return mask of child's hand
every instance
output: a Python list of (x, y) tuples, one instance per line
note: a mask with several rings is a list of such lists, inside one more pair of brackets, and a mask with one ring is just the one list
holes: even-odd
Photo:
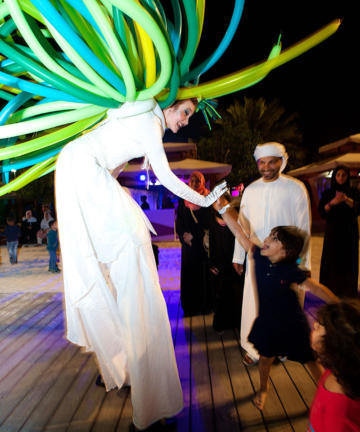
[(222, 196), (218, 198), (218, 200), (214, 202), (213, 207), (214, 209), (218, 211), (222, 209), (225, 205), (229, 204), (229, 201), (223, 196)]

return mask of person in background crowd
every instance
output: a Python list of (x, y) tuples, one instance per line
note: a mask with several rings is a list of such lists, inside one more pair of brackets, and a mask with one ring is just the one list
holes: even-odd
[(60, 272), (60, 270), (57, 266), (57, 257), (56, 252), (59, 245), (58, 239), (57, 228), (57, 224), (56, 220), (52, 220), (49, 224), (49, 230), (47, 234), (47, 248), (49, 255), (49, 272), (56, 273)]
[[(186, 200), (179, 200), (179, 204), (177, 210), (175, 226), (181, 245), (181, 279), (180, 283), (181, 301), (181, 305), (185, 316), (190, 316), (210, 312), (212, 305), (212, 296), (209, 288), (208, 271), (208, 259), (206, 243), (206, 235), (209, 225), (209, 220), (210, 210), (206, 208), (201, 207)], [(205, 179), (202, 173), (195, 171), (191, 175), (189, 182), (191, 189), (204, 196), (208, 195), (209, 191), (205, 188)]]
[(358, 289), (359, 233), (357, 218), (360, 213), (360, 192), (354, 188), (350, 187), (350, 173), (348, 168), (344, 166), (338, 166), (333, 172), (331, 180), (331, 187), (323, 192), (319, 205), (319, 211), (321, 216), (326, 220), (326, 224), (320, 270), (320, 282), (326, 285), (337, 295), (341, 297), (358, 297)]
[[(250, 184), (244, 191), (240, 205), (239, 222), (249, 237), (256, 245), (260, 246), (273, 228), (280, 225), (289, 226), (296, 226), (310, 235), (310, 212), (308, 195), (303, 183), (291, 177), (281, 174), (287, 164), (288, 156), (284, 146), (275, 142), (257, 145), (254, 155), (261, 178)], [(252, 345), (248, 340), (248, 336), (256, 316), (256, 311), (254, 299), (254, 290), (249, 271), (247, 266), (245, 277), (240, 336), (241, 345), (245, 352), (244, 359), (247, 364), (254, 364), (258, 358), (258, 354)], [(237, 271), (241, 273), (246, 252), (236, 240), (235, 245), (233, 261)], [(302, 258), (301, 267), (310, 271), (310, 264), (309, 247)], [(302, 303), (304, 298), (304, 293), (299, 293), (302, 297)]]
[(38, 230), (38, 225), (37, 218), (32, 215), (32, 211), (31, 210), (27, 210), (22, 220), (22, 242), (25, 244), (35, 244), (36, 242), (36, 234)]
[(9, 259), (11, 264), (17, 264), (18, 261), (17, 258), (18, 240), (21, 235), (21, 231), (18, 225), (15, 224), (15, 218), (10, 215), (7, 219), (7, 224), (4, 231), (4, 235), (7, 241), (7, 247), (9, 255)]
[(337, 303), (324, 305), (317, 312), (311, 337), (313, 349), (318, 355), (321, 362), (326, 369), (319, 382), (316, 394), (311, 406), (308, 432), (360, 432), (360, 301), (356, 299), (349, 299)]
[(147, 210), (150, 209), (149, 202), (148, 204), (146, 195), (142, 195), (140, 198), (142, 203), (141, 206), (141, 207), (143, 210)]
[(213, 288), (214, 298), (214, 310), (213, 329), (220, 333), (227, 329), (239, 328), (240, 324), (243, 284), (243, 275), (240, 276), (235, 270), (232, 261), (235, 238), (221, 217), (216, 211), (212, 210), (209, 225), (209, 256), (210, 282)]
[(54, 219), (51, 215), (51, 213), (48, 207), (44, 207), (43, 212), (43, 218), (41, 221), (40, 225), (40, 229), (37, 233), (37, 243), (41, 245), (43, 241), (47, 236), (47, 234), (49, 230), (50, 229), (49, 224)]

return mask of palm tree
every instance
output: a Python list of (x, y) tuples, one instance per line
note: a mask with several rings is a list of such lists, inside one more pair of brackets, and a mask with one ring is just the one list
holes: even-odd
[(229, 185), (247, 184), (258, 176), (257, 168), (252, 155), (257, 144), (272, 141), (282, 142), (286, 147), (290, 157), (289, 167), (293, 168), (302, 164), (306, 158), (306, 151), (300, 145), (302, 137), (297, 124), (297, 113), (287, 115), (284, 107), (281, 106), (278, 100), (267, 103), (264, 98), (254, 99), (244, 97), (244, 103), (236, 100), (225, 110), (219, 110), (222, 118), (215, 122), (213, 130), (201, 139), (198, 144), (198, 156), (202, 159), (231, 164), (233, 168), (228, 178)]

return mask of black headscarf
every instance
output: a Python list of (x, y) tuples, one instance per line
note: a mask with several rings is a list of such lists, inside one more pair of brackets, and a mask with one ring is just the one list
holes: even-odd
[[(338, 165), (334, 170), (331, 179), (331, 189), (335, 191), (345, 192), (349, 191), (350, 187), (350, 172), (349, 168), (343, 165)], [(336, 179), (336, 175), (339, 170), (341, 170), (345, 171), (347, 175), (347, 179), (345, 183), (341, 185), (337, 183)]]

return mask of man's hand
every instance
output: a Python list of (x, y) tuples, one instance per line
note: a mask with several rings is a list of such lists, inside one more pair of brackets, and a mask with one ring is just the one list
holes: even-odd
[(219, 272), (218, 268), (214, 267), (210, 267), (210, 269), (211, 273), (213, 273), (216, 277), (219, 273)]
[(184, 231), (183, 238), (184, 241), (187, 245), (192, 246), (192, 242), (193, 236), (191, 233), (185, 232)]
[(235, 263), (233, 263), (233, 266), (237, 274), (240, 276), (243, 274), (244, 268), (243, 264)]

